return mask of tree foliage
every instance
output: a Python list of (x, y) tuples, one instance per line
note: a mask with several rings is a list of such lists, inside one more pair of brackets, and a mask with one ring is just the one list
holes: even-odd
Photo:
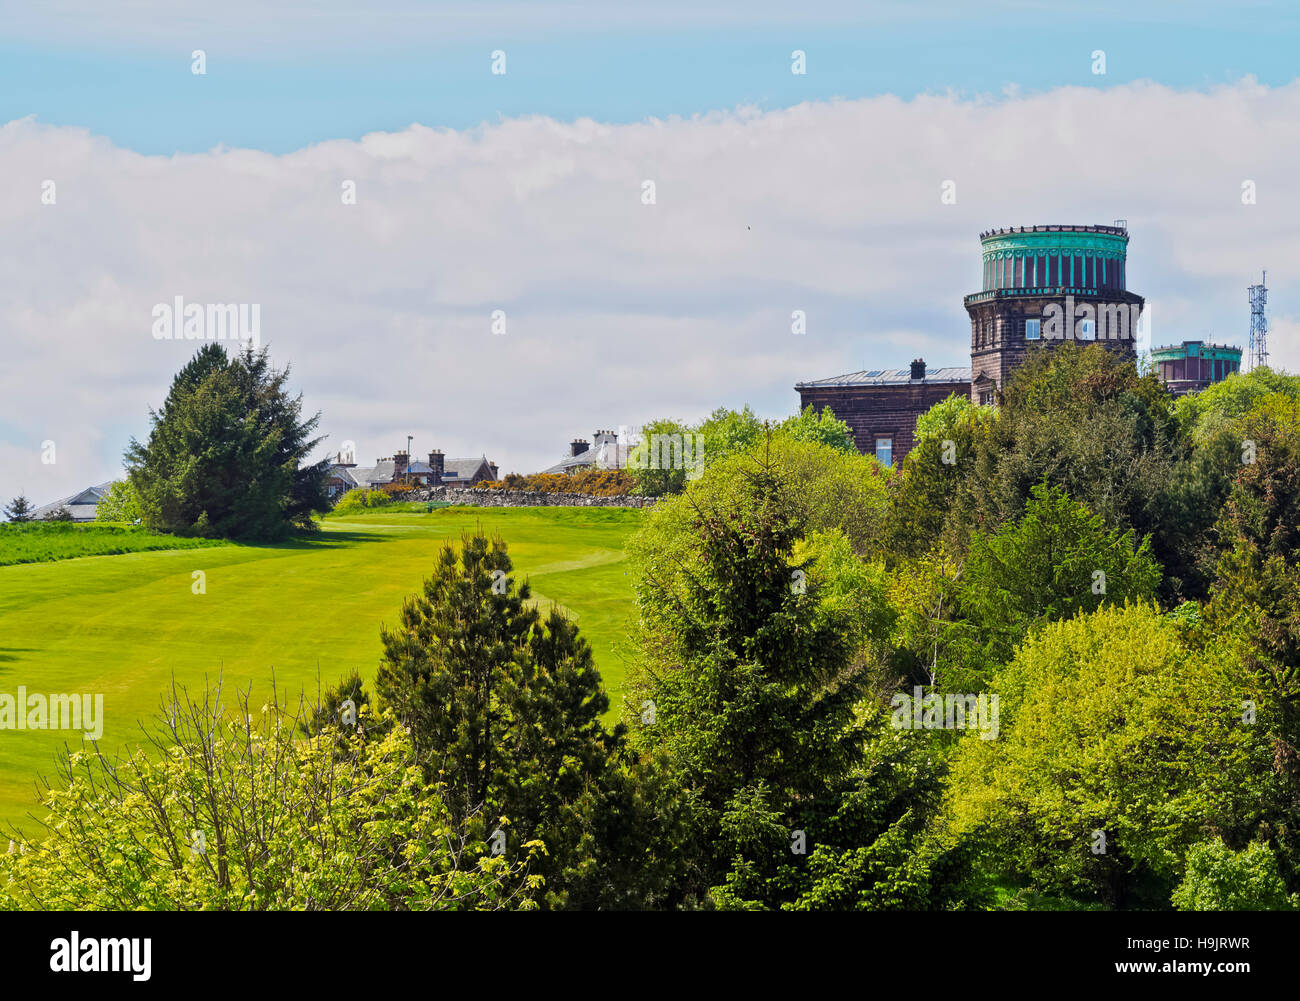
[(5, 519), (12, 523), (25, 523), (33, 520), (32, 514), (35, 509), (25, 495), (21, 494), (11, 500), (4, 510)]
[(132, 524), (143, 520), (143, 512), (138, 495), (129, 480), (119, 480), (112, 483), (97, 505), (95, 520), (99, 522)]
[(125, 455), (129, 480), (138, 497), (147, 527), (177, 534), (240, 539), (277, 539), (296, 529), (311, 529), (313, 513), (329, 509), (325, 487), (326, 463), (304, 464), (321, 439), (311, 437), (320, 415), (302, 420), (302, 397), (289, 397), (286, 388), (289, 371), (272, 369), (265, 349), (255, 353), (251, 346), (231, 358), (219, 344), (209, 343), (178, 373), (160, 410), (151, 412), (151, 433), (144, 445), (133, 439)]
[(537, 845), (510, 858), (493, 855), (488, 844), (471, 836), (423, 781), (405, 730), (388, 726), (382, 739), (366, 739), (357, 728), (326, 727), (305, 740), (298, 735), (303, 712), (274, 699), (259, 708), (241, 691), (231, 712), (223, 708), (219, 683), (196, 698), (174, 688), (145, 742), (118, 759), (82, 749), (66, 754), (58, 778), (46, 787), (44, 837), (28, 840), (17, 832), (9, 853), (0, 857), (0, 906), (17, 909), (174, 910), (417, 910), (529, 908), (539, 881), (529, 870)]
[(643, 846), (650, 832), (624, 746), (623, 727), (607, 732), (600, 719), (610, 705), (587, 644), (574, 625), (555, 609), (542, 620), (530, 603), (528, 585), (515, 583), (505, 543), (477, 535), (465, 537), (459, 550), (447, 545), (421, 591), (405, 602), (398, 625), (382, 632), (384, 655), (376, 681), (377, 694), (409, 729), (425, 775), (456, 818), (487, 839), (496, 836), (514, 854), (536, 842), (545, 848), (534, 868), (544, 878), (546, 906), (636, 906), (653, 891), (654, 867)]

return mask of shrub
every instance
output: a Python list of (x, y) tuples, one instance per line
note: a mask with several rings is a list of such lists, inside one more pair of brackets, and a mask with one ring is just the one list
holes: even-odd
[(1220, 839), (1195, 844), (1188, 852), (1185, 877), (1172, 894), (1173, 906), (1180, 910), (1212, 911), (1231, 910), (1294, 910), (1300, 904), (1295, 897), (1288, 897), (1272, 850), (1264, 843), (1253, 843), (1242, 852), (1234, 852)]
[(389, 505), (393, 499), (391, 495), (381, 490), (373, 490), (359, 487), (348, 491), (336, 502), (333, 511), (340, 512), (358, 511), (372, 508), (383, 507)]
[(176, 910), (404, 910), (529, 908), (539, 879), (528, 874), (537, 843), (495, 858), (484, 840), (467, 838), (415, 767), (410, 737), (403, 727), (373, 727), (364, 708), (357, 727), (326, 726), (312, 737), (301, 737), (304, 708), (292, 712), (275, 699), (258, 710), (245, 690), (236, 696), (233, 716), (222, 707), (220, 683), (196, 699), (174, 688), (146, 745), (114, 759), (81, 750), (66, 753), (56, 782), (47, 786), (45, 837), (28, 843), (15, 831), (18, 849), (0, 856), (0, 909)]
[(521, 490), (548, 493), (572, 493), (590, 496), (624, 496), (636, 494), (638, 481), (635, 476), (625, 470), (584, 469), (570, 474), (539, 474), (525, 475), (510, 473), (501, 481), (483, 481), (474, 485), (474, 489), (494, 490)]

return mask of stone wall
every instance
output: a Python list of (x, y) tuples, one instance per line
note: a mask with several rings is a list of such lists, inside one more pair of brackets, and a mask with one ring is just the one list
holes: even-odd
[(467, 505), (497, 507), (529, 507), (552, 506), (579, 507), (633, 507), (640, 508), (652, 506), (658, 498), (626, 495), (608, 496), (596, 496), (574, 493), (550, 493), (546, 492), (496, 489), (476, 489), (442, 486), (423, 489), (416, 489), (397, 498), (403, 501), (424, 502), (431, 501)]
[(890, 437), (892, 441), (892, 462), (896, 469), (913, 446), (917, 419), (934, 405), (952, 394), (965, 395), (970, 392), (970, 384), (965, 382), (918, 382), (867, 386), (821, 386), (800, 389), (800, 409), (811, 405), (818, 411), (829, 405), (836, 417), (849, 425), (859, 452), (875, 455), (877, 437)]

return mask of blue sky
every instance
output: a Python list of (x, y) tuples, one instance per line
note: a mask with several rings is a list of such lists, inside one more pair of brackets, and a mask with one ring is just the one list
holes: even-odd
[[(1249, 76), (1275, 86), (1295, 77), (1298, 9), (1292, 4), (1111, 3), (742, 4), (734, 10), (670, 1), (610, 11), (607, 4), (365, 4), (363, 15), (326, 3), (269, 16), (261, 6), (157, 4), (144, 0), (108, 17), (92, 5), (54, 3), (46, 13), (11, 10), (0, 52), (0, 121), (34, 115), (42, 123), (85, 127), (123, 147), (149, 154), (204, 151), (223, 144), (282, 153), (321, 141), (403, 128), (412, 123), (459, 129), (529, 113), (618, 123), (752, 105), (767, 110), (815, 100), (955, 91), (965, 96), (1041, 91), (1064, 85), (1108, 87), (1144, 78), (1179, 88), (1204, 88)], [(189, 73), (190, 52), (199, 47), (208, 55), (206, 76)], [(490, 53), (497, 48), (508, 53), (505, 77), (489, 74)], [(790, 73), (790, 52), (807, 52), (807, 75)], [(1091, 52), (1106, 52), (1107, 74), (1091, 73)]]

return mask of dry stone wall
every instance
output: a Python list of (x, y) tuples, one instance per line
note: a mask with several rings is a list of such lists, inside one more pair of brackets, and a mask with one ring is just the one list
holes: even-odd
[(642, 508), (652, 506), (658, 498), (628, 495), (596, 496), (573, 493), (552, 493), (537, 491), (478, 489), (441, 486), (414, 490), (401, 496), (400, 500), (446, 502), (452, 504), (497, 507), (565, 506), (570, 507), (631, 507)]

